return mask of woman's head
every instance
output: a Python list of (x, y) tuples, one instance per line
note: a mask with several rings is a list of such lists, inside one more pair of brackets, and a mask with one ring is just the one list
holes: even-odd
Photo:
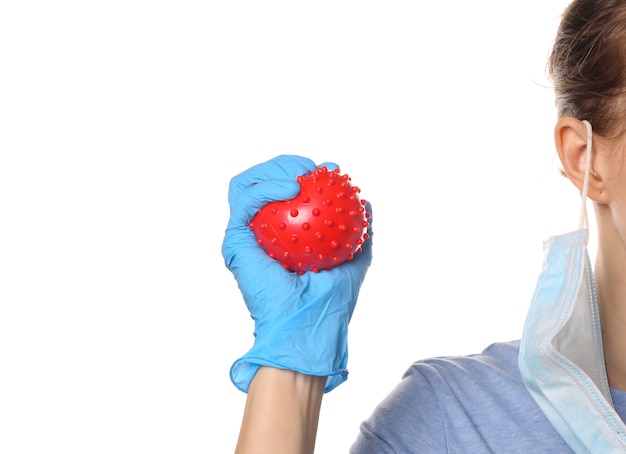
[(554, 86), (559, 117), (569, 116), (583, 120), (589, 120), (593, 126), (594, 132), (605, 138), (621, 136), (626, 130), (626, 0), (575, 0), (565, 9), (550, 56), (548, 70)]

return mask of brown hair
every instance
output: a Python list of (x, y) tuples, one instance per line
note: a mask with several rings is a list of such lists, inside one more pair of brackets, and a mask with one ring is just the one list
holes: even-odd
[(559, 117), (568, 116), (590, 121), (596, 133), (605, 138), (620, 136), (625, 130), (624, 121), (626, 114), (626, 0), (574, 0), (564, 11), (552, 49), (548, 64), (548, 73), (553, 81)]

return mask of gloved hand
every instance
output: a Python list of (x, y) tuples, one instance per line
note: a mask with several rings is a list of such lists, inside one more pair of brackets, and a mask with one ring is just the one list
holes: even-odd
[[(318, 272), (307, 272), (301, 275), (287, 270), (277, 261), (269, 257), (257, 243), (256, 238), (248, 224), (260, 208), (272, 201), (291, 199), (299, 193), (299, 187), (296, 178), (318, 167), (310, 159), (298, 156), (282, 155), (244, 171), (231, 180), (229, 191), (230, 217), (222, 247), (225, 264), (234, 275), (255, 325), (253, 347), (232, 365), (230, 372), (231, 380), (238, 389), (247, 392), (249, 384), (260, 366), (267, 366), (298, 371), (304, 374), (328, 377), (325, 392), (330, 391), (347, 379), (347, 338), (348, 324), (353, 313), (361, 285), (372, 260), (372, 232), (353, 259), (331, 269)], [(330, 169), (338, 168), (334, 164), (324, 163)], [(371, 207), (366, 205), (367, 212), (371, 212)]]

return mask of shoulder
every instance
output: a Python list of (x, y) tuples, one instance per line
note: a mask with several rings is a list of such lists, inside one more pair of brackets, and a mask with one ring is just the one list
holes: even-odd
[(512, 408), (520, 405), (525, 408), (534, 404), (530, 397), (520, 374), (518, 366), (519, 341), (493, 343), (479, 353), (460, 356), (446, 356), (429, 358), (415, 362), (405, 372), (400, 383), (391, 394), (391, 399), (412, 402), (412, 407), (421, 408), (426, 401), (431, 408), (430, 417), (439, 413), (444, 424), (449, 424), (450, 420), (459, 421), (458, 415), (476, 414), (483, 418), (489, 413), (510, 412)]
[(446, 356), (429, 358), (413, 363), (406, 372), (403, 379), (414, 380), (428, 380), (433, 385), (438, 381), (453, 382), (458, 381), (465, 385), (473, 382), (484, 383), (486, 378), (489, 378), (490, 387), (494, 384), (493, 380), (500, 382), (522, 382), (518, 367), (519, 340), (505, 342), (499, 342), (491, 344), (480, 353), (460, 356)]
[[(474, 452), (493, 452), (493, 448), (515, 447), (514, 451), (519, 452), (543, 442), (545, 446), (554, 444), (561, 449), (563, 442), (553, 429), (526, 389), (518, 368), (519, 341), (493, 343), (479, 353), (470, 355), (433, 357), (415, 362), (407, 370), (398, 384), (378, 406), (374, 412), (361, 426), (361, 433), (354, 447), (364, 448), (355, 452), (387, 452), (379, 449), (382, 440), (386, 446), (393, 446), (392, 452), (455, 452), (471, 446)], [(515, 442), (511, 441), (510, 434), (516, 434)], [(365, 449), (371, 445), (377, 449)]]
[[(403, 375), (402, 379), (378, 406), (370, 417), (361, 424), (361, 433), (355, 446), (359, 448), (356, 452), (378, 452), (380, 440), (393, 447), (393, 452), (445, 452), (444, 447), (456, 442), (457, 434), (472, 431), (472, 422), (483, 417), (483, 410), (476, 407), (486, 408), (492, 400), (495, 392), (500, 392), (502, 377), (519, 375), (516, 364), (519, 342), (494, 343), (478, 354), (462, 356), (446, 356), (430, 358), (414, 362)], [(375, 443), (376, 449), (366, 448)], [(512, 388), (509, 384), (503, 388)]]
[(412, 365), (419, 367), (423, 365), (431, 366), (436, 368), (455, 369), (461, 366), (473, 366), (481, 370), (485, 368), (486, 370), (503, 368), (517, 367), (517, 360), (519, 353), (519, 339), (507, 342), (499, 342), (493, 343), (486, 347), (482, 352), (468, 355), (434, 357), (417, 361)]

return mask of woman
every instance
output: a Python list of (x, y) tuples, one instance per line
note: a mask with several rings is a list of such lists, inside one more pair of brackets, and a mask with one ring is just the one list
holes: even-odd
[[(445, 452), (626, 452), (626, 333), (626, 202), (625, 140), (626, 113), (626, 2), (613, 0), (575, 0), (565, 9), (549, 61), (559, 117), (555, 127), (555, 143), (564, 173), (581, 192), (583, 200), (579, 230), (547, 240), (544, 265), (521, 341), (493, 344), (477, 355), (428, 359), (413, 364), (397, 386), (363, 424), (351, 451), (356, 453)], [(238, 388), (248, 393), (237, 452), (313, 453), (322, 395), (342, 383), (346, 375), (347, 328), (361, 285), (371, 261), (371, 239), (364, 243), (362, 252), (343, 265), (323, 273), (290, 274), (261, 250), (247, 224), (258, 209), (269, 201), (293, 198), (299, 190), (294, 178), (316, 167), (312, 161), (299, 156), (281, 156), (247, 170), (232, 180), (229, 195), (231, 215), (222, 250), (227, 266), (233, 272), (255, 322), (255, 343), (251, 350), (234, 364), (230, 375)], [(596, 262), (592, 273), (587, 254), (586, 198), (591, 199), (596, 215), (598, 242)]]

